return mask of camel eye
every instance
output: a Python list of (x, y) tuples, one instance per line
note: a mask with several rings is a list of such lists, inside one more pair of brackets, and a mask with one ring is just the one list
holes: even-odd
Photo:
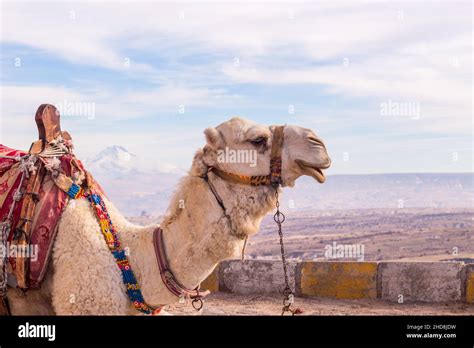
[(249, 141), (255, 146), (261, 146), (266, 144), (267, 139), (264, 137), (260, 137), (256, 138)]

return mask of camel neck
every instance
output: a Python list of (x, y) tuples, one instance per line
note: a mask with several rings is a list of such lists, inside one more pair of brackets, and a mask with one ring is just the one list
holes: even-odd
[[(257, 233), (262, 217), (271, 210), (274, 203), (272, 191), (268, 188), (262, 187), (258, 188), (252, 187), (231, 185), (214, 176), (210, 179), (222, 198), (227, 216), (219, 204), (206, 181), (199, 177), (187, 176), (182, 181), (172, 198), (168, 212), (161, 225), (166, 256), (171, 270), (179, 282), (187, 288), (193, 289), (204, 280), (214, 269), (220, 261), (227, 259), (236, 259), (241, 257), (244, 239), (235, 236), (239, 234), (250, 236)], [(131, 248), (130, 259), (137, 271), (145, 299), (152, 305), (174, 302), (176, 298), (165, 287), (160, 276), (153, 244), (153, 227), (145, 227), (139, 238), (134, 238), (132, 233), (127, 232), (124, 236)]]
[[(185, 177), (172, 199), (168, 214), (161, 225), (163, 232), (163, 241), (169, 266), (178, 281), (187, 288), (193, 289), (205, 279), (214, 269), (221, 260), (239, 257), (244, 241), (231, 235), (228, 225), (223, 219), (222, 210), (209, 190), (207, 183), (199, 178)], [(123, 246), (129, 248), (129, 257), (141, 287), (144, 298), (151, 306), (175, 302), (177, 298), (165, 286), (161, 278), (154, 248), (153, 235), (156, 226), (139, 227), (128, 223), (115, 209), (111, 208), (113, 220), (118, 228)]]
[(170, 209), (173, 213), (167, 217), (162, 225), (163, 230), (164, 242), (170, 268), (180, 282), (187, 287), (194, 288), (211, 273), (217, 264), (222, 260), (235, 257), (244, 240), (234, 236), (229, 225), (229, 220), (225, 217), (224, 212), (206, 182), (202, 178), (194, 177), (186, 177), (180, 188), (176, 193)]

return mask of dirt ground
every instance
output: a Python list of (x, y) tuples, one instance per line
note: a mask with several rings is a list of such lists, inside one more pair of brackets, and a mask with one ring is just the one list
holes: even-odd
[[(417, 303), (408, 303), (404, 304), (392, 303), (376, 299), (346, 300), (341, 300), (317, 298), (295, 298), (295, 306), (300, 308), (304, 311), (303, 315), (417, 315), (474, 315), (474, 305), (469, 305), (465, 303), (441, 303), (437, 304)], [(203, 311), (198, 312), (194, 311), (190, 303), (186, 306), (183, 304), (178, 304), (172, 307), (168, 308), (168, 312), (178, 315), (280, 315), (282, 299), (280, 295), (240, 295), (224, 293), (212, 293), (206, 300)]]

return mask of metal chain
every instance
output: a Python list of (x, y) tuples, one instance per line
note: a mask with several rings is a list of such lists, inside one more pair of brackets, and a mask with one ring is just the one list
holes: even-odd
[(278, 226), (278, 230), (282, 263), (283, 267), (285, 284), (283, 306), (281, 315), (285, 315), (285, 312), (289, 312), (293, 315), (303, 313), (299, 308), (293, 308), (294, 300), (294, 294), (289, 284), (288, 270), (283, 238), (282, 224), (285, 220), (285, 216), (280, 210), (278, 187), (277, 186), (275, 190), (276, 206), (276, 212), (274, 215), (274, 220)]

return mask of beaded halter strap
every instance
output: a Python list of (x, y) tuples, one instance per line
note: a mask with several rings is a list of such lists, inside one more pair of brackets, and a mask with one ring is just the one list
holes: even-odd
[(276, 126), (274, 131), (270, 159), (270, 173), (266, 175), (248, 176), (240, 174), (231, 173), (215, 167), (211, 167), (209, 170), (224, 180), (229, 182), (253, 186), (273, 186), (278, 187), (281, 183), (282, 153), (284, 134), (284, 126)]

